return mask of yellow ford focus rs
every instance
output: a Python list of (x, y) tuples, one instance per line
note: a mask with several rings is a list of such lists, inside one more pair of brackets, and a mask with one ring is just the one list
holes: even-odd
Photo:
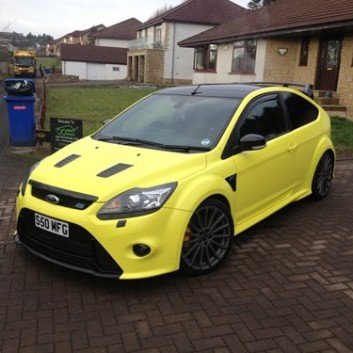
[(307, 95), (286, 85), (229, 84), (191, 86), (163, 89), (138, 102), (105, 125), (97, 132), (65, 147), (34, 166), (21, 184), (17, 200), (17, 229), (14, 240), (36, 255), (56, 264), (99, 276), (132, 279), (154, 276), (182, 269), (185, 273), (194, 275), (206, 273), (218, 267), (226, 258), (231, 246), (233, 237), (290, 203), (311, 195), (315, 199), (323, 199), (328, 194), (333, 176), (335, 153), (330, 137), (330, 119), (326, 112)]

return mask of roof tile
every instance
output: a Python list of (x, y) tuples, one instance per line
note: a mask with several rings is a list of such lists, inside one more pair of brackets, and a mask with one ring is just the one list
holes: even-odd
[(114, 64), (127, 65), (127, 48), (119, 48), (99, 46), (85, 45), (61, 44), (61, 60), (66, 61), (75, 61), (82, 62), (101, 63)]
[(243, 15), (249, 11), (229, 0), (188, 0), (173, 8), (153, 18), (142, 24), (138, 29), (142, 29), (155, 24), (161, 23), (164, 21), (173, 21), (191, 23), (198, 23), (216, 25), (222, 23), (235, 17)]
[(131, 18), (127, 20), (116, 24), (111, 26), (104, 29), (99, 32), (99, 38), (119, 39), (126, 40), (132, 40), (136, 38), (136, 28), (142, 24), (143, 23), (135, 18)]
[(215, 41), (224, 41), (244, 37), (266, 36), (270, 33), (288, 31), (294, 32), (309, 29), (313, 30), (318, 27), (341, 24), (348, 21), (353, 21), (353, 11), (352, 0), (277, 0), (273, 3), (268, 5), (257, 11), (248, 12), (245, 16), (235, 18), (214, 28), (189, 38), (178, 43), (183, 46), (190, 46)]

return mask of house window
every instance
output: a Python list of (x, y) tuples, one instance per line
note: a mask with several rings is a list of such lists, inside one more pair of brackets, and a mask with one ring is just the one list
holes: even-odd
[(303, 38), (301, 42), (301, 49), (300, 53), (299, 66), (307, 66), (308, 62), (309, 49), (310, 39), (308, 38)]
[(233, 49), (232, 72), (239, 73), (254, 73), (255, 69), (256, 49), (256, 40), (246, 40), (244, 41), (238, 41), (234, 43)]
[(162, 30), (161, 25), (159, 25), (154, 27), (154, 48), (162, 48)]
[(208, 71), (215, 72), (216, 70), (217, 49), (217, 45), (213, 44), (196, 48), (194, 54), (194, 70), (199, 71)]
[(120, 67), (113, 67), (113, 71), (120, 71)]

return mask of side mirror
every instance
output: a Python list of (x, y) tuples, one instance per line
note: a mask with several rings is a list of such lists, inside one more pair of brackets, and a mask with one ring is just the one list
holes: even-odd
[(240, 147), (242, 151), (246, 151), (257, 150), (262, 149), (266, 147), (266, 141), (264, 136), (257, 134), (247, 134), (240, 139)]

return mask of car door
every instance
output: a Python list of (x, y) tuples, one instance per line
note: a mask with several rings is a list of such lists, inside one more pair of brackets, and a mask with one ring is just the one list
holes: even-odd
[(240, 118), (235, 133), (238, 145), (241, 138), (248, 134), (258, 134), (264, 136), (266, 140), (266, 148), (249, 151), (241, 151), (233, 156), (237, 175), (237, 186), (235, 196), (235, 217), (238, 229), (240, 231), (277, 210), (287, 203), (292, 189), (296, 182), (292, 172), (295, 167), (292, 163), (289, 127), (289, 122), (283, 110), (283, 105), (279, 94), (269, 94), (261, 97), (251, 102)]
[(310, 165), (311, 165), (313, 156), (316, 149), (322, 136), (322, 132), (318, 120), (319, 111), (317, 107), (308, 100), (297, 94), (289, 92), (283, 92), (282, 97), (290, 119), (291, 133), (290, 133), (288, 142), (292, 148), (291, 153), (291, 157), (292, 163), (295, 167), (292, 172), (297, 181), (297, 184), (293, 192), (298, 194), (306, 192), (305, 188), (311, 188), (311, 175), (308, 175)]

